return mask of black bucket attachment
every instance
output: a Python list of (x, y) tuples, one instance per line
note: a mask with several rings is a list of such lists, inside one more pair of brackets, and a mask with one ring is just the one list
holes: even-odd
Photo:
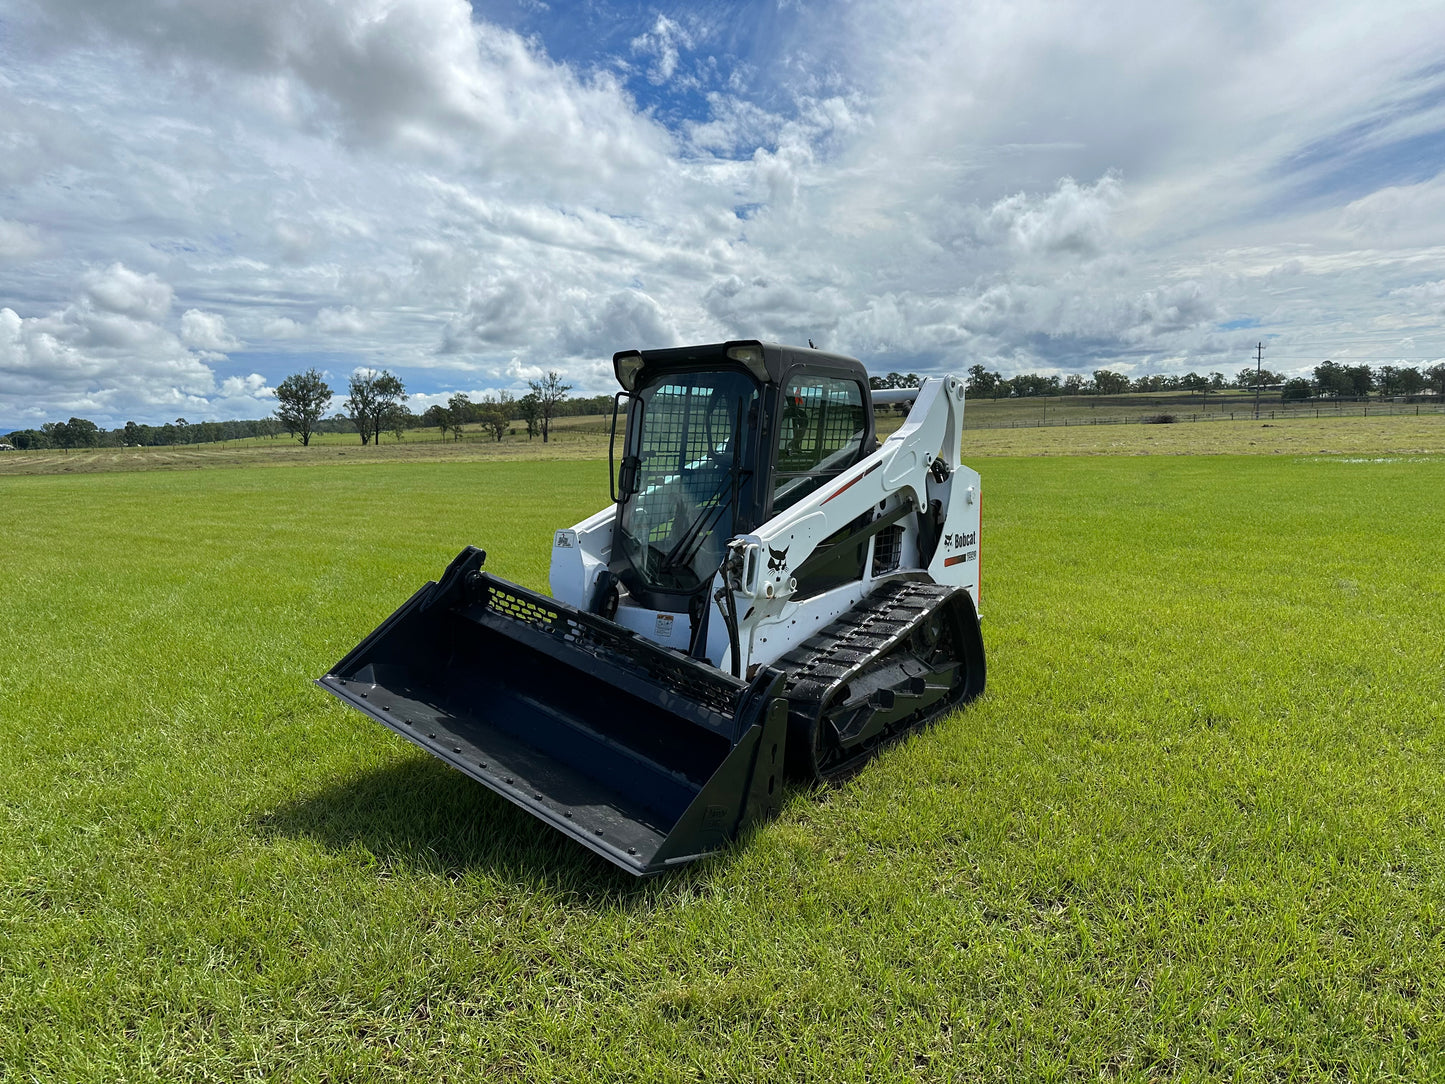
[(787, 713), (780, 671), (765, 668), (750, 684), (647, 640), (612, 622), (480, 571), (486, 555), (471, 546), (453, 561), (440, 581), (426, 585), (317, 682), (323, 688), (622, 868), (640, 876), (689, 862), (721, 846), (748, 825), (775, 813), (781, 801)]

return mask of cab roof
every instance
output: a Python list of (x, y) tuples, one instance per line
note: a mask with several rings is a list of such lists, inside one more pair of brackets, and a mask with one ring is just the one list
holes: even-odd
[[(757, 340), (731, 340), (720, 343), (642, 350), (623, 350), (614, 355), (614, 366), (624, 357), (641, 357), (643, 367), (728, 367), (743, 363), (760, 378), (765, 374), (768, 383), (779, 384), (789, 370), (798, 365), (809, 365), (854, 376), (866, 386), (867, 375), (865, 366), (854, 357), (811, 348), (791, 346)], [(744, 360), (753, 350), (761, 351), (762, 372)]]

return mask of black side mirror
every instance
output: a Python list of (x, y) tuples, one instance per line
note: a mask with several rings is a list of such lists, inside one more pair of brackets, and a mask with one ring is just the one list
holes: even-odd
[[(609, 441), (609, 470), (612, 502), (616, 503), (636, 492), (638, 475), (640, 470), (640, 460), (636, 455), (623, 456), (620, 472), (616, 467), (615, 449), (618, 421), (623, 400), (632, 401), (633, 397), (626, 390), (615, 394)], [(638, 405), (639, 415), (642, 407), (640, 399)]]

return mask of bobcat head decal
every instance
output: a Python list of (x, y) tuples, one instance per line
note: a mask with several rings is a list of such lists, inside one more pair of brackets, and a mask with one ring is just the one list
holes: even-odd
[(775, 549), (770, 546), (769, 552), (768, 571), (782, 572), (786, 567), (788, 546), (781, 550)]

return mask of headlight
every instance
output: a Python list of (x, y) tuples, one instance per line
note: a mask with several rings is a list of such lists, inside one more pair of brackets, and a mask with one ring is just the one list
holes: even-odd
[(764, 359), (762, 345), (755, 341), (733, 343), (727, 346), (726, 355), (729, 359), (744, 364), (760, 381), (767, 382), (768, 372)]
[(634, 389), (643, 366), (643, 358), (639, 350), (617, 352), (614, 356), (614, 372), (619, 384), (627, 391), (631, 393)]

